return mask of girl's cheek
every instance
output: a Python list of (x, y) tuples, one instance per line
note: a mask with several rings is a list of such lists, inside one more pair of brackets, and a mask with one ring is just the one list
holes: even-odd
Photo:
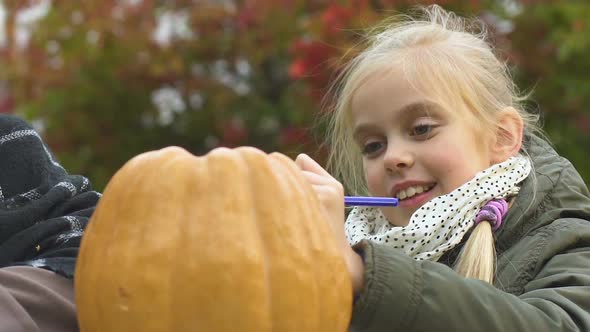
[(365, 177), (367, 182), (369, 193), (372, 195), (382, 195), (382, 190), (381, 186), (384, 185), (384, 180), (383, 178), (379, 176), (378, 172), (375, 171), (370, 169), (367, 169)]
[(365, 180), (367, 184), (369, 192), (372, 194), (372, 193), (374, 189), (374, 182), (373, 175), (369, 167), (365, 166), (364, 170), (365, 176)]

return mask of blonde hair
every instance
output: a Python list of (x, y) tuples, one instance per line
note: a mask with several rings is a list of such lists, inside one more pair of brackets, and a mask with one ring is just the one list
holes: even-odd
[[(330, 147), (328, 167), (334, 176), (340, 179), (349, 192), (356, 195), (368, 194), (365, 180), (361, 154), (352, 136), (351, 101), (357, 89), (374, 73), (398, 67), (413, 87), (449, 109), (467, 109), (476, 126), (487, 133), (496, 132), (496, 113), (511, 106), (523, 118), (525, 135), (542, 137), (542, 132), (538, 124), (538, 116), (525, 111), (523, 104), (526, 97), (520, 95), (505, 63), (499, 60), (487, 39), (487, 30), (480, 20), (463, 18), (434, 5), (419, 9), (422, 14), (417, 18), (405, 15), (394, 16), (369, 32), (367, 47), (348, 63), (332, 87), (330, 95), (334, 98), (329, 109), (328, 143)], [(469, 278), (476, 278), (493, 283), (495, 253), (493, 234), (489, 223), (479, 223), (474, 229), (457, 260), (455, 268), (458, 273)], [(524, 145), (520, 152), (527, 154)]]

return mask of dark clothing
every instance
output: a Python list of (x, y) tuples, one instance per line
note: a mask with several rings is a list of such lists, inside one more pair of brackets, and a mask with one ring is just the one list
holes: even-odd
[[(495, 233), (498, 257), (495, 282), (493, 286), (482, 281), (463, 278), (445, 264), (427, 261), (415, 261), (399, 250), (367, 241), (361, 242), (356, 248), (364, 255), (366, 264), (365, 285), (354, 307), (351, 331), (506, 331), (590, 331), (590, 195), (587, 187), (571, 163), (558, 155), (548, 144), (535, 137), (526, 142), (533, 160), (535, 176), (529, 176), (523, 185), (500, 230)], [(456, 251), (448, 256), (456, 257)]]
[(92, 190), (88, 179), (82, 176), (70, 175), (56, 162), (39, 136), (26, 122), (12, 116), (0, 115), (0, 331), (77, 331), (73, 298), (73, 276), (81, 237), (100, 195)]
[(40, 267), (50, 270), (69, 278), (73, 277), (75, 262), (82, 233), (94, 208), (100, 195), (91, 190), (89, 180), (82, 176), (70, 175), (55, 161), (37, 133), (25, 122), (15, 117), (0, 115), (0, 267), (15, 265), (26, 265)]

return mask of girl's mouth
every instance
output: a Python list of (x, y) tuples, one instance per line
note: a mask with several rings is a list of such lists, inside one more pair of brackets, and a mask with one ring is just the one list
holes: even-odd
[(399, 207), (418, 207), (422, 205), (428, 201), (433, 198), (433, 189), (436, 185), (436, 183), (432, 184), (419, 186), (413, 186), (405, 189), (398, 192), (397, 197), (399, 200)]

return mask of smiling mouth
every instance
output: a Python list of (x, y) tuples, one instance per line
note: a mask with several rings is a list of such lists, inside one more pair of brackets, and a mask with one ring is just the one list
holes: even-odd
[(429, 192), (436, 184), (435, 183), (433, 184), (412, 186), (399, 191), (397, 194), (397, 198), (401, 201), (409, 199), (423, 193)]

